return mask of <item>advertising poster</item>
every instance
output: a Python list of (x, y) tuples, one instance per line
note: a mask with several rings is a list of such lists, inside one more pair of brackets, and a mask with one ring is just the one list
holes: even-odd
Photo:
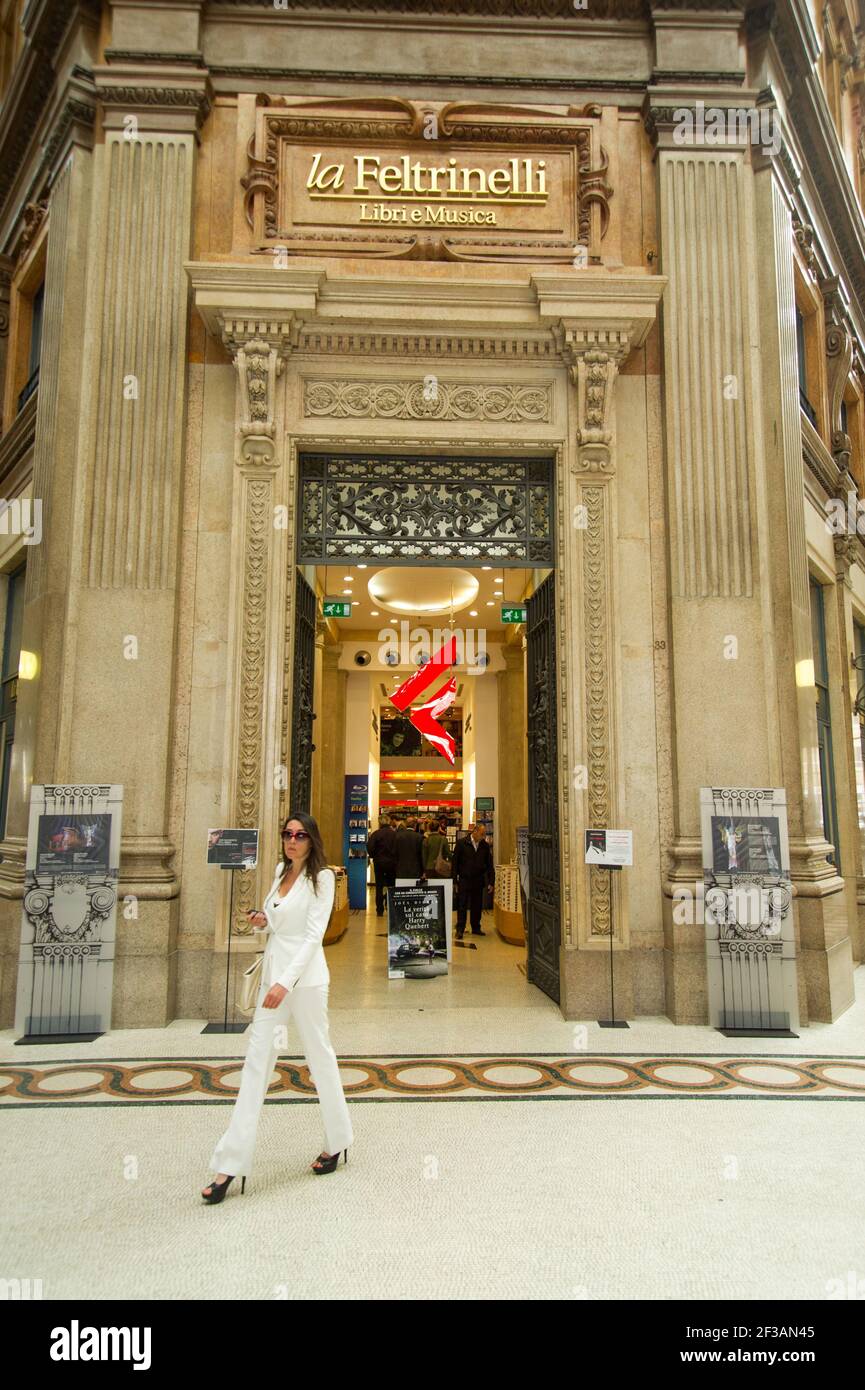
[(207, 863), (225, 869), (241, 868), (250, 869), (256, 867), (258, 859), (258, 844), (259, 830), (246, 828), (209, 829), (207, 844)]
[(608, 867), (632, 866), (633, 861), (632, 834), (631, 830), (585, 829), (585, 862)]
[(448, 972), (445, 920), (445, 893), (441, 883), (420, 887), (395, 887), (388, 890), (388, 978), (431, 978)]
[(111, 817), (109, 813), (73, 814), (43, 814), (38, 817), (36, 874), (92, 873), (105, 874), (109, 867), (109, 849), (111, 830)]
[(703, 875), (701, 916), (705, 935), (710, 1022), (726, 1034), (794, 1036), (798, 1025), (798, 999), (795, 966), (795, 931), (785, 788), (747, 787), (701, 787), (700, 799)]
[(366, 845), (369, 833), (368, 820), (369, 776), (365, 775), (345, 776), (344, 792), (343, 859), (347, 870), (349, 905), (351, 909), (365, 909), (367, 902), (368, 859)]
[(65, 1041), (94, 1038), (110, 1027), (116, 938), (123, 788), (120, 784), (83, 783), (58, 785), (36, 784), (31, 787), (14, 1029), (23, 1037)]

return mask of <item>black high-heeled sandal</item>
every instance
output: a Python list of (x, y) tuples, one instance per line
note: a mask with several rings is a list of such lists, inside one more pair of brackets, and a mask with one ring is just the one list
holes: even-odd
[[(221, 1202), (224, 1198), (231, 1183), (234, 1179), (234, 1175), (228, 1175), (221, 1184), (215, 1182), (207, 1185), (210, 1189), (209, 1195), (203, 1191), (201, 1196), (205, 1202), (212, 1204)], [(241, 1195), (245, 1190), (245, 1185), (246, 1177), (242, 1176)]]
[[(347, 1163), (347, 1148), (343, 1151), (337, 1151), (335, 1155), (328, 1156), (322, 1153), (318, 1157), (311, 1166), (313, 1171), (316, 1175), (333, 1172), (338, 1163), (341, 1152), (345, 1153), (345, 1163)], [(322, 1166), (315, 1166), (319, 1164)]]

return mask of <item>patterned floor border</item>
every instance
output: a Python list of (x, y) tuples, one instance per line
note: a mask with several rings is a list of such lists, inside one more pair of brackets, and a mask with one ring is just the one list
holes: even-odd
[[(544, 1100), (646, 1098), (865, 1100), (865, 1056), (832, 1056), (663, 1054), (652, 1056), (625, 1053), (566, 1056), (559, 1054), (400, 1054), (340, 1055), (340, 1071), (347, 1098), (354, 1101)], [(0, 1063), (0, 1108), (187, 1103), (231, 1104), (237, 1092), (243, 1055), (217, 1058), (138, 1058)], [(303, 1103), (317, 1099), (308, 1069), (300, 1057), (283, 1057), (277, 1062), (267, 1101)]]

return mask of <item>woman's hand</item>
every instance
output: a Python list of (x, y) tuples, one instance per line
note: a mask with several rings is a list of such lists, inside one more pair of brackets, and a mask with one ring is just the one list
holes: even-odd
[(287, 993), (287, 989), (279, 984), (273, 984), (264, 998), (262, 1002), (264, 1008), (276, 1008), (281, 1002)]
[(267, 916), (262, 912), (258, 911), (248, 912), (248, 918), (254, 929), (258, 930), (268, 925)]

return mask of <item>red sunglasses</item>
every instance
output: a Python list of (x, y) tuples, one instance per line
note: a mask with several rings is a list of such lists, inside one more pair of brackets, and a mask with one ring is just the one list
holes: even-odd
[(281, 832), (283, 839), (295, 839), (298, 841), (304, 841), (310, 838), (307, 832), (301, 830), (297, 831), (285, 830)]

